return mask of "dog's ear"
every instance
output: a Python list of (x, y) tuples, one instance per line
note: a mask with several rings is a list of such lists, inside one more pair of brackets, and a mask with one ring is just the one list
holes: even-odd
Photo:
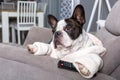
[(85, 16), (85, 14), (84, 7), (80, 4), (76, 6), (74, 10), (73, 14), (71, 18), (75, 19), (82, 25), (84, 25), (86, 21)]
[(51, 26), (53, 29), (55, 27), (58, 21), (56, 17), (52, 15), (48, 15), (48, 22)]
[(58, 22), (57, 18), (52, 15), (48, 15), (48, 22), (50, 25), (52, 29), (53, 34), (54, 33), (56, 29), (57, 22)]

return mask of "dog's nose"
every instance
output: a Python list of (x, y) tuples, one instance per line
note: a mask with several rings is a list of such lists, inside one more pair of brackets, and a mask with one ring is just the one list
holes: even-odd
[(57, 37), (61, 35), (62, 33), (60, 31), (56, 31), (58, 32), (55, 32), (55, 37)]

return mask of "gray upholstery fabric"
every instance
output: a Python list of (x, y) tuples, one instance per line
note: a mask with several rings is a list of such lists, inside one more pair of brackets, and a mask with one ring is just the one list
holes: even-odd
[(111, 11), (106, 20), (105, 28), (103, 28), (99, 31), (97, 32), (96, 36), (102, 41), (104, 46), (107, 50), (107, 52), (105, 56), (103, 58), (104, 62), (104, 66), (102, 70), (100, 71), (103, 73), (110, 75), (114, 77), (118, 80), (120, 80), (120, 13), (119, 15), (120, 9), (120, 0), (118, 0), (114, 6), (113, 7)]
[(115, 80), (115, 79), (105, 74), (99, 73), (94, 77), (91, 79), (86, 79), (81, 76), (76, 72), (71, 71), (63, 69), (59, 69), (57, 66), (57, 62), (59, 61), (48, 56), (34, 56), (34, 55), (29, 53), (26, 48), (20, 47), (12, 46), (8, 44), (7, 45), (5, 44), (0, 44), (0, 72), (1, 70), (0, 75), (0, 80)]
[(119, 66), (120, 62), (120, 43), (119, 45), (120, 41), (120, 37), (118, 37), (118, 38), (113, 41), (112, 41), (108, 44), (106, 46), (107, 51), (106, 56), (105, 54), (103, 58), (104, 62), (104, 66), (102, 70), (102, 72), (106, 74), (110, 74)]
[(118, 38), (118, 36), (116, 36), (107, 31), (105, 28), (103, 28), (97, 32), (96, 35), (102, 42), (105, 47), (108, 46), (106, 45)]
[(115, 35), (120, 36), (120, 12), (119, 14), (120, 10), (120, 0), (118, 0), (116, 4), (113, 6), (112, 10), (108, 16), (106, 21), (106, 25), (105, 26), (108, 31)]
[[(27, 38), (24, 43), (24, 46), (28, 45), (26, 44), (31, 44), (35, 42), (35, 41), (38, 42), (43, 42), (47, 43), (51, 40), (52, 36), (52, 32), (51, 29), (47, 28), (36, 27), (32, 27), (30, 30), (30, 33), (28, 33)], [(32, 30), (32, 31), (31, 32), (31, 30)]]
[(102, 73), (99, 73), (95, 76), (98, 76), (91, 79), (94, 80), (118, 80), (113, 77), (106, 75)]
[(14, 61), (2, 58), (0, 58), (0, 80), (71, 80), (73, 79), (66, 78), (63, 76), (56, 74), (52, 73), (51, 75), (51, 73), (39, 68), (33, 66), (29, 66), (29, 65)]
[(111, 76), (114, 77), (119, 80), (120, 78), (120, 65), (113, 71), (115, 72), (112, 72)]
[(120, 63), (120, 57), (119, 59), (120, 53), (120, 43), (119, 45), (120, 41), (120, 36), (116, 36), (107, 31), (104, 27), (103, 29), (102, 29), (98, 32), (96, 33), (98, 34), (96, 34), (98, 38), (102, 41), (104, 46), (107, 50), (107, 52), (105, 56), (103, 58), (104, 62), (104, 66), (102, 70), (101, 71), (101, 72), (106, 74), (110, 74), (117, 68)]
[[(120, 62), (120, 57), (119, 59), (120, 53), (120, 43), (119, 45), (120, 41), (120, 13), (119, 15), (120, 9), (120, 0), (118, 0), (114, 6), (113, 7), (110, 13), (107, 18), (105, 28), (103, 28), (99, 31), (98, 31), (96, 35), (97, 35), (98, 38), (102, 41), (104, 46), (107, 50), (107, 52), (105, 56), (103, 58), (104, 62), (104, 66), (101, 72), (106, 74), (110, 74), (108, 75), (112, 74), (112, 71), (113, 73), (115, 69), (119, 66)], [(118, 72), (119, 74), (120, 72), (120, 71)]]

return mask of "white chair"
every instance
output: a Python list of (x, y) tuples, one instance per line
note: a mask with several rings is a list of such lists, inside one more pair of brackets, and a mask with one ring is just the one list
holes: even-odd
[(17, 36), (18, 44), (21, 44), (21, 38), (20, 37), (24, 35), (20, 35), (20, 32), (27, 31), (29, 31), (30, 28), (34, 26), (36, 26), (36, 5), (37, 5), (36, 1), (18, 1), (17, 6), (17, 14), (18, 12), (17, 20), (17, 24), (15, 24), (11, 25), (12, 31), (12, 42), (15, 42), (16, 38), (15, 39), (16, 34), (15, 36), (15, 30), (17, 30)]

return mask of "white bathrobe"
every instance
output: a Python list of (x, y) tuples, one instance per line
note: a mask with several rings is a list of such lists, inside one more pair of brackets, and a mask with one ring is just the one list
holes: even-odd
[[(87, 35), (92, 41), (95, 45), (91, 46), (89, 46), (89, 44), (92, 45), (88, 42), (90, 41), (85, 42), (86, 40), (84, 39), (83, 42), (84, 40), (83, 48), (80, 49), (74, 52), (75, 51), (70, 51), (66, 49), (61, 50), (57, 49), (54, 49), (53, 42), (50, 43), (52, 44), (47, 44), (39, 42), (35, 42), (33, 45), (38, 47), (38, 51), (33, 55), (43, 55), (47, 54), (54, 58), (59, 59), (66, 61), (72, 62), (73, 64), (81, 75), (86, 78), (90, 78), (94, 76), (95, 73), (99, 71), (102, 67), (103, 65), (103, 61), (101, 57), (102, 56), (103, 56), (106, 51), (106, 50), (103, 46), (100, 40), (96, 38), (96, 37), (92, 35), (87, 33), (88, 34), (84, 33), (86, 34), (83, 34), (83, 36)], [(84, 73), (83, 75), (79, 69), (78, 65), (75, 63), (77, 62), (83, 65), (89, 70), (90, 74), (89, 76), (85, 76)], [(86, 36), (85, 38), (88, 39)], [(80, 45), (82, 44), (77, 44)]]

